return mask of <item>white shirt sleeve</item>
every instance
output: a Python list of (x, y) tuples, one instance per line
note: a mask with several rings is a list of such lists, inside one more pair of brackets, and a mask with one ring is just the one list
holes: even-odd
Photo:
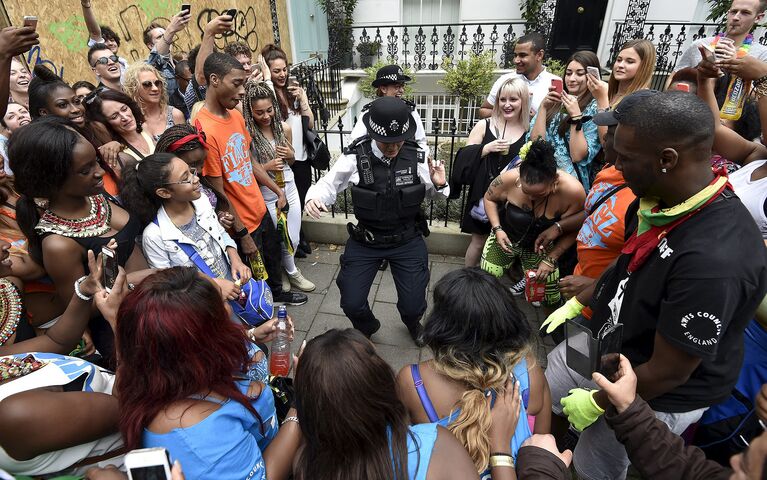
[(358, 118), (356, 124), (354, 125), (350, 135), (349, 136), (349, 145), (358, 138), (362, 137), (363, 135), (367, 134), (367, 130), (362, 121), (362, 113)]
[(427, 153), (427, 158), (431, 157), (431, 153), (422, 120), (417, 110), (412, 110), (412, 116), (417, 125), (416, 130), (414, 136), (414, 140), (418, 143), (419, 147)]
[(313, 185), (307, 191), (305, 203), (313, 199), (319, 200), (325, 205), (333, 205), (339, 192), (345, 190), (349, 184), (357, 184), (359, 181), (359, 175), (357, 171), (357, 166), (356, 155), (341, 155), (335, 162), (328, 172), (323, 176)]
[(150, 268), (160, 269), (173, 267), (177, 265), (172, 263), (169, 252), (164, 248), (164, 243), (161, 237), (160, 231), (157, 225), (150, 223), (145, 229), (142, 236), (142, 245), (145, 257)]

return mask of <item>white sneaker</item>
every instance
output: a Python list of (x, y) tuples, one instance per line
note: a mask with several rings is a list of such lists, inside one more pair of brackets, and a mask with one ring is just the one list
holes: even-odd
[(291, 288), (291, 283), (290, 278), (286, 271), (285, 270), (281, 270), (281, 277), (282, 291), (285, 292), (290, 292)]
[(298, 269), (294, 274), (288, 274), (290, 284), (300, 290), (305, 292), (309, 292), (314, 291), (316, 287), (315, 284), (306, 279)]

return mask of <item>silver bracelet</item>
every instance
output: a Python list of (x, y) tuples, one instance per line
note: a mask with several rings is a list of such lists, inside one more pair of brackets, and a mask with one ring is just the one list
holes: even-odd
[(84, 294), (80, 291), (80, 284), (88, 278), (88, 276), (82, 276), (74, 282), (74, 289), (75, 293), (81, 300), (86, 301), (91, 301), (93, 298), (93, 296), (88, 296)]
[(297, 424), (299, 424), (299, 420), (297, 416), (288, 416), (290, 417), (286, 417), (282, 422), (281, 425), (285, 425), (288, 422), (294, 422)]

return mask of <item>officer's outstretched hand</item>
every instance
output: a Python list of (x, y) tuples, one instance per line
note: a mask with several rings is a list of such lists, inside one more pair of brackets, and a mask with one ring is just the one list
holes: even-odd
[(444, 164), (442, 161), (434, 160), (430, 157), (428, 162), (429, 166), (430, 177), (434, 185), (445, 185), (446, 181), (446, 176)]
[(306, 202), (305, 207), (305, 212), (313, 218), (318, 219), (321, 217), (321, 212), (329, 212), (328, 208), (318, 199), (311, 199)]

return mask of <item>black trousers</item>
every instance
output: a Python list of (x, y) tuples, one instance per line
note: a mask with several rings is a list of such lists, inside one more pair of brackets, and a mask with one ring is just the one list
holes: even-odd
[[(278, 296), (282, 293), (281, 272), (282, 268), (281, 263), (281, 246), (279, 236), (268, 212), (267, 212), (262, 219), (259, 227), (250, 234), (262, 257), (268, 276), (266, 281), (270, 288), (274, 297)], [(245, 258), (240, 247), (237, 249), (244, 262)]]
[(302, 212), (305, 201), (306, 194), (311, 185), (312, 179), (312, 168), (309, 161), (295, 161), (291, 167), (294, 174), (294, 179), (299, 195)]
[(361, 243), (351, 238), (347, 241), (344, 253), (340, 257), (341, 268), (336, 282), (339, 288), (341, 297), (341, 307), (355, 328), (366, 334), (371, 334), (378, 322), (371, 309), (367, 298), (381, 260), (388, 259), (398, 296), (397, 307), (402, 321), (406, 326), (411, 327), (418, 323), (427, 306), (426, 295), (430, 274), (428, 268), (428, 254), (423, 236), (419, 235), (405, 243), (389, 248), (374, 248)]

